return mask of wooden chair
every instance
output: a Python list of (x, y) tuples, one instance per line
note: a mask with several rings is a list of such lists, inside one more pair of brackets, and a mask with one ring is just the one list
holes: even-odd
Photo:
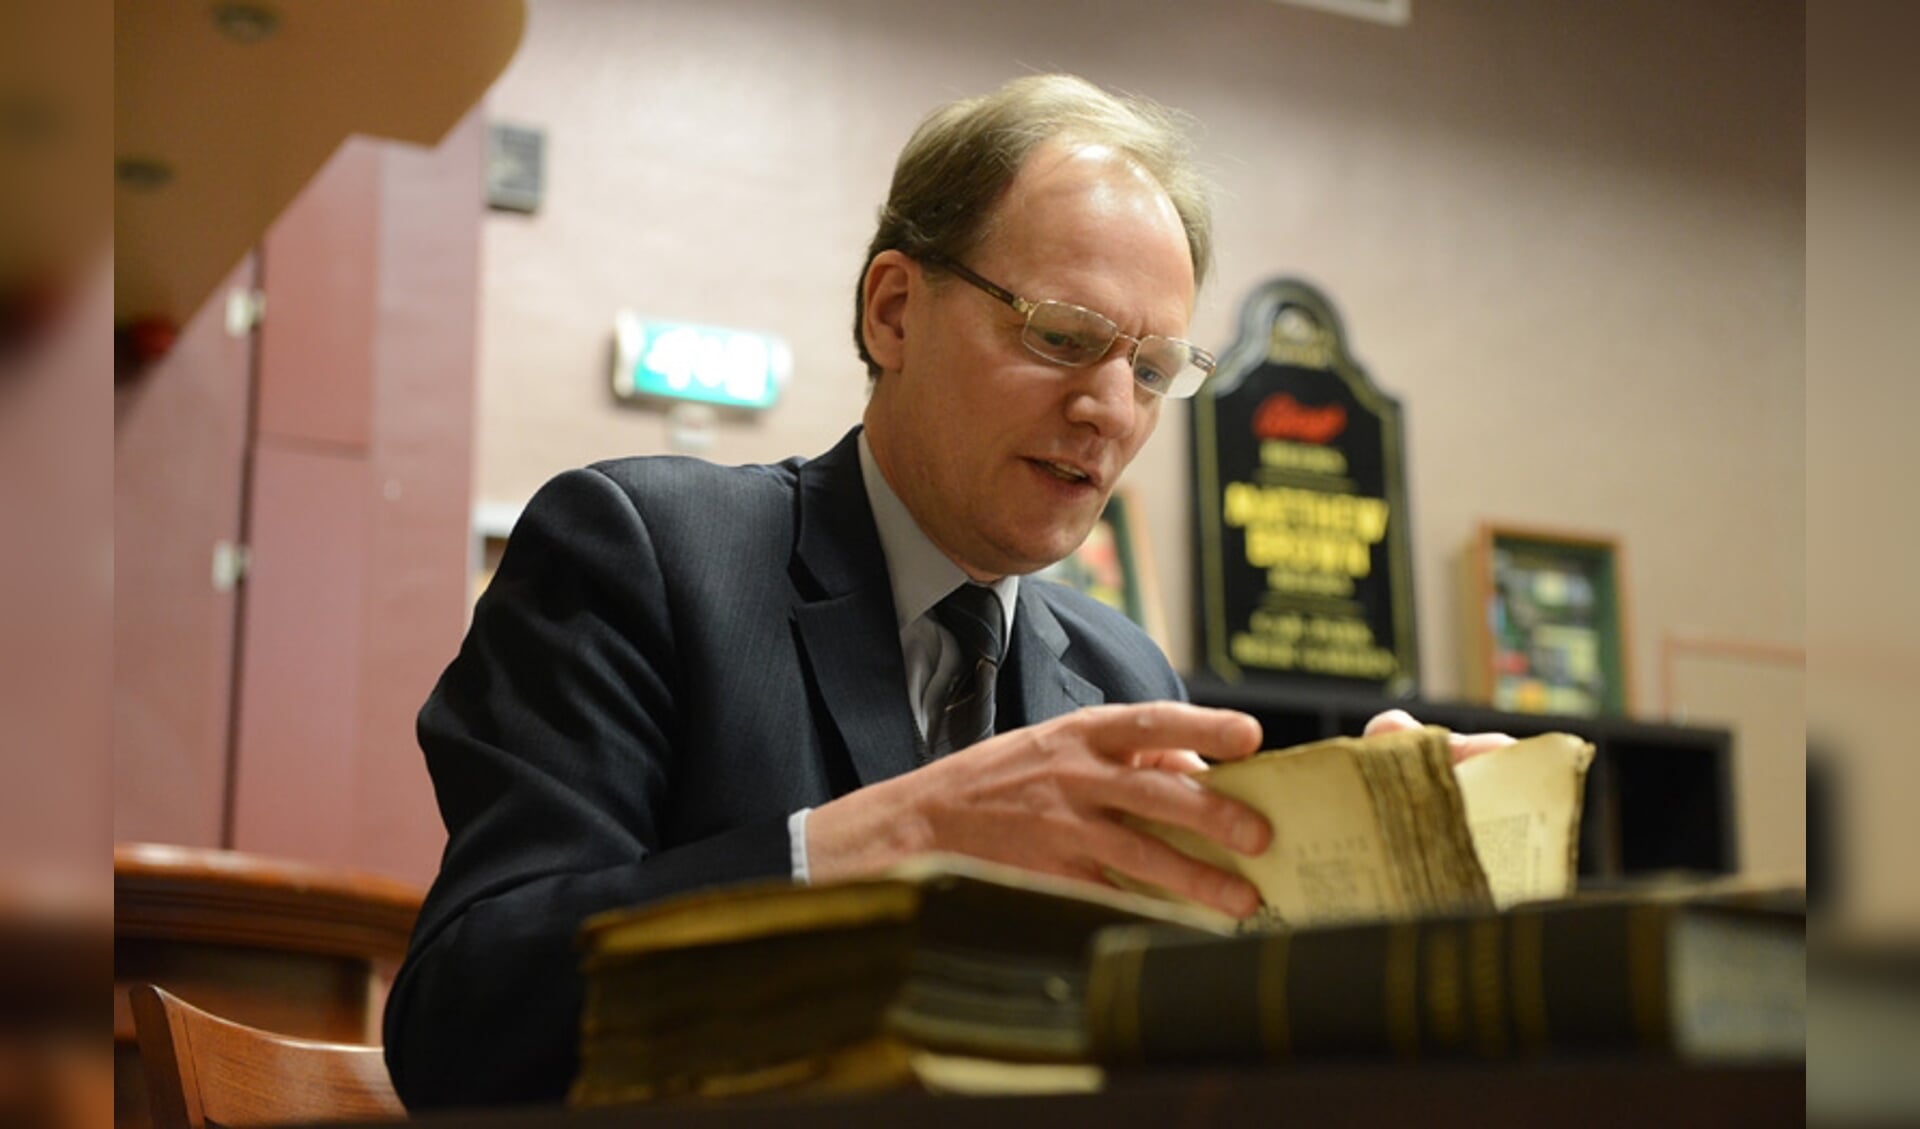
[(117, 843), (106, 957), (114, 978), (114, 1129), (153, 1129), (128, 990), (135, 983), (149, 982), (229, 1021), (308, 1040), (362, 1044), (378, 1039), (377, 1005), (404, 953), (425, 890), (387, 877), (242, 852), (147, 843)]
[(219, 1018), (144, 982), (131, 987), (130, 1000), (155, 1129), (206, 1129), (210, 1126), (246, 1127), (293, 1122), (405, 1118), (405, 1111), (395, 1094), (379, 1047), (305, 1040), (271, 1033)]

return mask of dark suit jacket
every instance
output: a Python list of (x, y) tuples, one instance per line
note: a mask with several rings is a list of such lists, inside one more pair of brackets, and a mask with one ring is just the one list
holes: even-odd
[[(788, 815), (916, 767), (916, 740), (887, 571), (851, 434), (817, 460), (728, 469), (685, 458), (629, 458), (563, 474), (543, 488), (523, 513), (461, 649), (421, 711), (417, 728), (449, 836), (440, 872), (427, 898), (386, 1011), (385, 1046), (395, 1085), (409, 1107), (559, 1100), (574, 1073), (582, 988), (573, 939), (589, 914), (724, 883), (791, 875)], [(997, 692), (1003, 729), (1098, 703), (1184, 697), (1184, 689), (1155, 644), (1121, 615), (1060, 585), (1022, 583), (1012, 640)]]

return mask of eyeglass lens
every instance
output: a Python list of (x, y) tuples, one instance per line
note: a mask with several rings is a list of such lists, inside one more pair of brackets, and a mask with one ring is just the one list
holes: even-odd
[[(1103, 315), (1072, 304), (1055, 301), (1037, 302), (1030, 312), (1024, 337), (1029, 348), (1043, 357), (1065, 365), (1080, 366), (1095, 363), (1105, 356), (1118, 336), (1118, 327)], [(1198, 362), (1190, 345), (1167, 338), (1150, 336), (1141, 339), (1132, 357), (1136, 379), (1148, 390), (1178, 397), (1193, 394), (1208, 375), (1208, 369)]]

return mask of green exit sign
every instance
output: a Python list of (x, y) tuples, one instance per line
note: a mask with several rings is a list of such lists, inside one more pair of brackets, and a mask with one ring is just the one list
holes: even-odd
[(627, 311), (616, 316), (616, 356), (612, 380), (614, 395), (623, 400), (656, 398), (693, 401), (759, 411), (772, 406), (791, 375), (792, 353), (784, 341), (771, 335), (701, 325), (645, 320)]

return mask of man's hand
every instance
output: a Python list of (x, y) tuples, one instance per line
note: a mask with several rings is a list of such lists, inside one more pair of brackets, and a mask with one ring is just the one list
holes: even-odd
[[(1514, 743), (1516, 739), (1504, 733), (1458, 734), (1450, 734), (1451, 755), (1456, 764), (1469, 758)], [(1366, 735), (1421, 729), (1423, 725), (1404, 710), (1394, 709), (1377, 714), (1368, 723), (1364, 731)]]
[(1213, 761), (1242, 759), (1259, 749), (1260, 723), (1245, 714), (1172, 702), (1096, 706), (985, 740), (908, 774), (851, 793), (814, 810), (806, 820), (809, 872), (816, 882), (878, 871), (918, 852), (947, 851), (1103, 884), (1109, 870), (1242, 917), (1258, 908), (1258, 894), (1248, 882), (1198, 861), (1118, 819), (1122, 813), (1187, 828), (1242, 854), (1259, 854), (1271, 842), (1272, 829), (1254, 809), (1204, 788), (1189, 775)]

